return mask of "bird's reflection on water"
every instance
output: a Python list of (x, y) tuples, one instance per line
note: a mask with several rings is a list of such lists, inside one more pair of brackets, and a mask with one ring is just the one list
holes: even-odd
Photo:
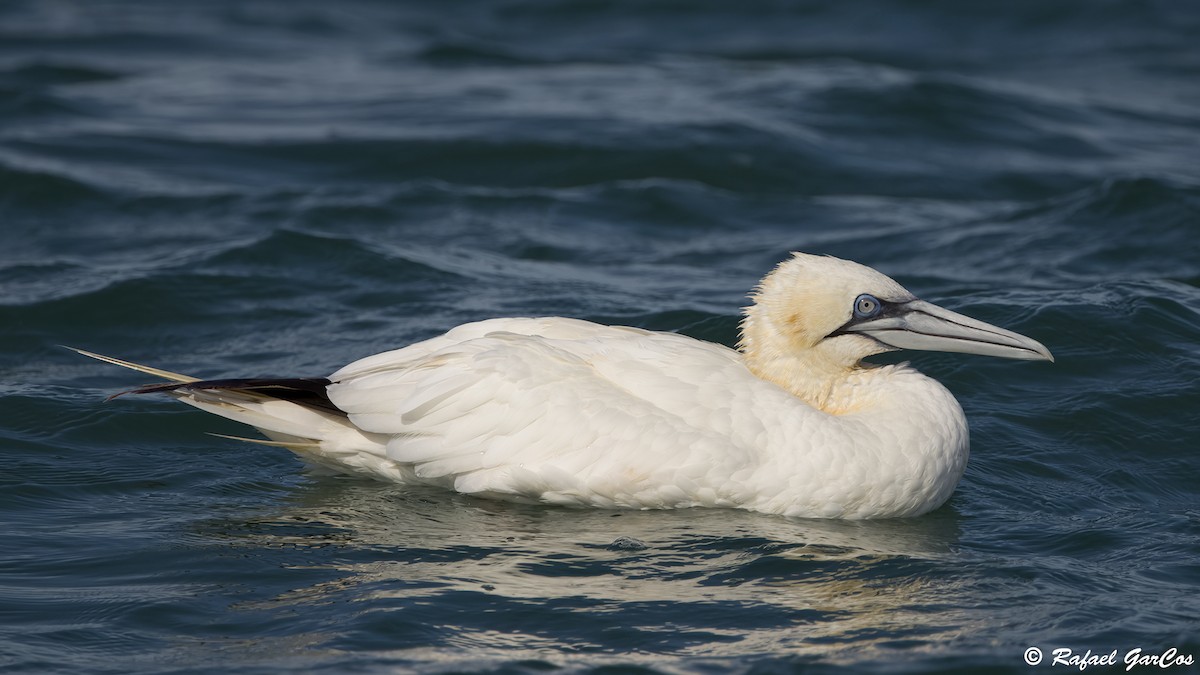
[[(933, 648), (965, 628), (961, 605), (954, 571), (959, 517), (949, 507), (918, 519), (855, 522), (788, 519), (734, 510), (624, 511), (568, 509), (487, 501), (430, 489), (415, 489), (360, 481), (324, 478), (302, 485), (273, 513), (242, 521), (207, 521), (200, 534), (209, 541), (282, 557), (280, 564), (297, 571), (318, 568), (333, 575), (324, 581), (293, 586), (267, 599), (238, 603), (247, 611), (339, 612), (336, 634), (310, 636), (310, 646), (386, 649), (391, 638), (397, 651), (419, 661), (474, 657), (553, 660), (577, 653), (714, 658), (761, 653), (835, 654), (851, 648), (860, 660), (874, 648), (903, 643), (905, 649)], [(420, 626), (417, 637), (405, 627)]]

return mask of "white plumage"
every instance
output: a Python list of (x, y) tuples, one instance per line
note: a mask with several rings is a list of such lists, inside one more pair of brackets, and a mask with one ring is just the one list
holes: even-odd
[(968, 460), (968, 431), (961, 408), (944, 386), (906, 366), (866, 366), (863, 357), (898, 348), (937, 349), (1052, 361), (1049, 352), (1036, 341), (919, 301), (892, 280), (866, 267), (833, 258), (796, 254), (763, 280), (746, 312), (740, 351), (678, 335), (562, 318), (498, 318), (460, 326), (439, 337), (350, 363), (304, 394), (283, 396), (296, 380), (203, 381), (106, 357), (97, 357), (179, 382), (138, 391), (165, 391), (196, 407), (251, 425), (308, 460), (332, 469), (406, 483), (433, 484), (479, 496), (568, 505), (620, 508), (734, 507), (801, 517), (861, 518), (915, 516), (936, 508), (950, 496)]

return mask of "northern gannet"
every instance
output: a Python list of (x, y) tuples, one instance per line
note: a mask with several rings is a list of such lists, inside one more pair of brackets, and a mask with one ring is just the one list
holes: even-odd
[(893, 280), (865, 266), (836, 258), (795, 253), (761, 280), (744, 312), (738, 350), (676, 334), (602, 325), (570, 318), (498, 318), (461, 325), (438, 337), (355, 361), (325, 378), (202, 380), (83, 351), (79, 353), (170, 380), (126, 393), (164, 392), (200, 409), (255, 427), (272, 440), (256, 442), (288, 448), (315, 465), (390, 481), (437, 485), (471, 495), (541, 503), (612, 508), (733, 507), (786, 516), (855, 519), (916, 516), (940, 507), (953, 492), (968, 459), (968, 426), (960, 404), (941, 384), (906, 365), (862, 364), (864, 357), (900, 349), (934, 350), (1053, 362), (1050, 352), (1035, 340), (921, 301)]

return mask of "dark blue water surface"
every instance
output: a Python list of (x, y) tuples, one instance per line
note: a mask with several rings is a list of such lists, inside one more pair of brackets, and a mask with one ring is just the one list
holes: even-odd
[[(1079, 672), (1051, 662), (1051, 650), (1200, 654), (1200, 4), (1180, 1), (850, 2), (503, 0), (492, 2), (144, 2), (13, 0), (0, 4), (0, 671), (17, 673), (544, 672), (1022, 672), (1027, 647), (1043, 649), (1042, 672)], [(240, 426), (156, 397), (103, 398), (147, 379), (61, 350), (64, 343), (201, 376), (324, 375), (355, 358), (431, 336), (464, 321), (502, 315), (558, 314), (684, 333), (732, 344), (746, 291), (791, 249), (833, 254), (876, 266), (927, 299), (1041, 339), (1059, 358), (1053, 366), (938, 353), (907, 356), (957, 394), (972, 422), (972, 463), (950, 503), (924, 518), (875, 522), (802, 521), (736, 511), (618, 512), (520, 506), (311, 473), (286, 451), (215, 438), (204, 432), (246, 434)]]

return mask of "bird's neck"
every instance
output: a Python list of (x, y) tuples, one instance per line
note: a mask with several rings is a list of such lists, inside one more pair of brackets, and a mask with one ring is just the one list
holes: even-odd
[(817, 409), (832, 415), (842, 415), (858, 411), (867, 403), (863, 394), (872, 390), (865, 386), (877, 373), (877, 368), (857, 366), (849, 369), (842, 365), (826, 363), (816, 359), (804, 359), (791, 356), (779, 356), (764, 358), (752, 352), (744, 352), (746, 365), (753, 374), (780, 387)]
[(747, 368), (756, 376), (777, 385), (817, 409), (835, 415), (852, 412), (862, 405), (862, 384), (873, 375), (874, 367), (848, 364), (836, 354), (826, 354), (797, 343), (793, 332), (780, 325), (759, 305), (748, 309), (741, 326), (742, 337), (738, 346), (743, 355)]

